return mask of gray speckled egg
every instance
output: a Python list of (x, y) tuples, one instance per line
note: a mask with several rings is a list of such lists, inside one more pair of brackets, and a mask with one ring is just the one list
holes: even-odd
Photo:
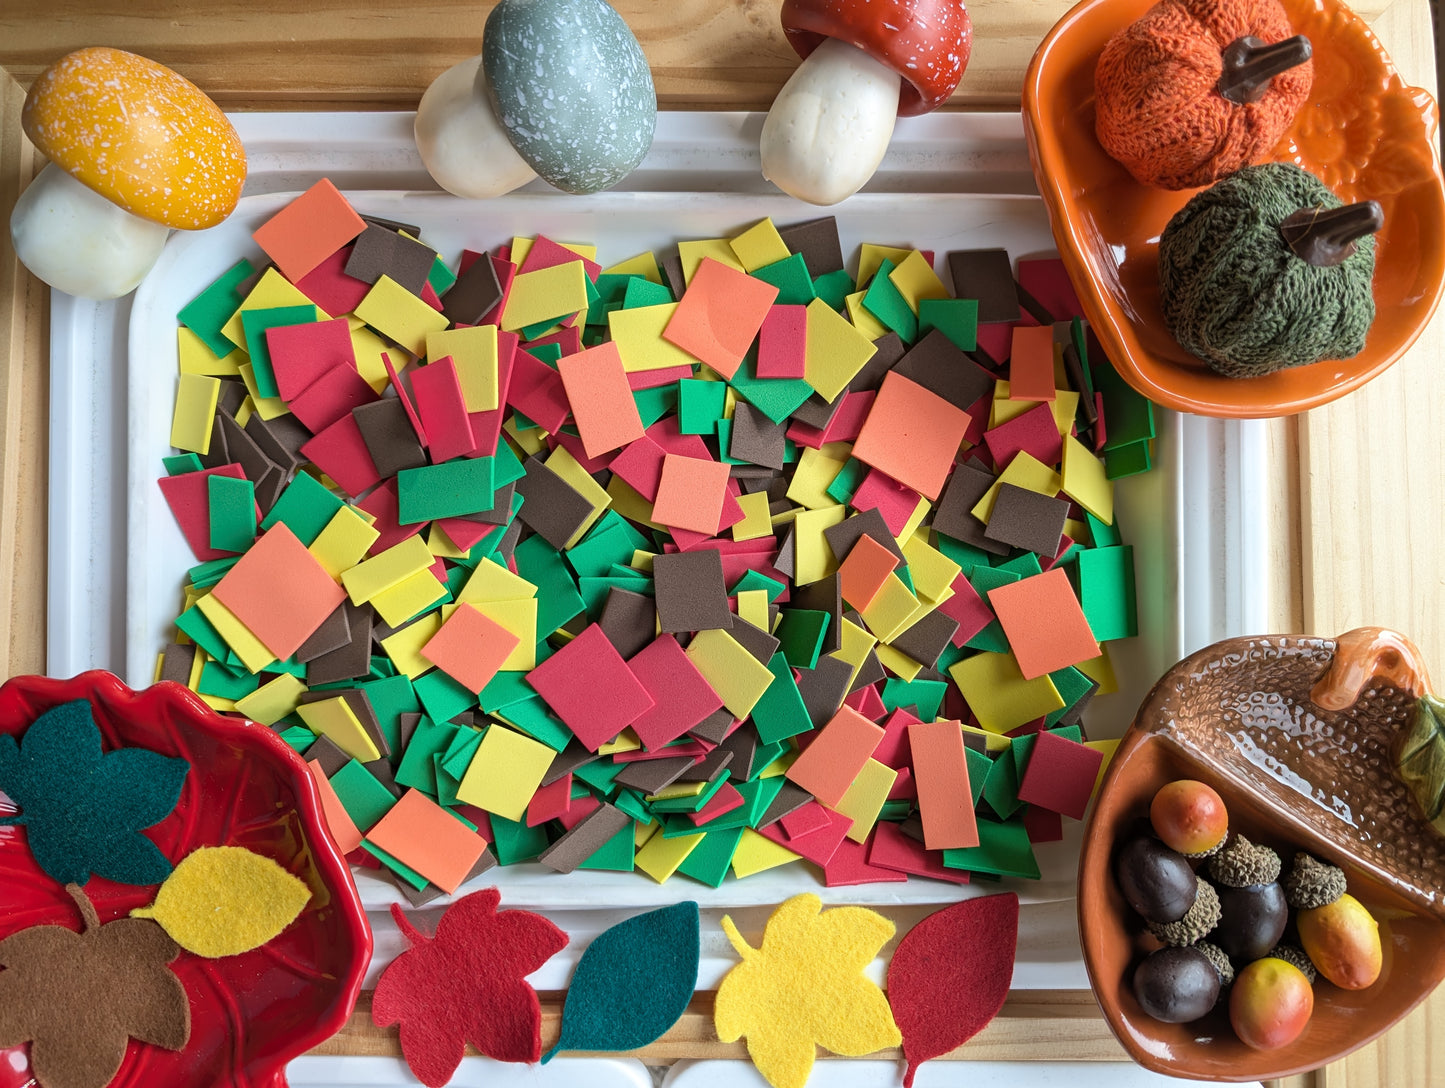
[(502, 0), (486, 21), (482, 55), (488, 93), (496, 115), (519, 154), (550, 184), (569, 193), (586, 194), (612, 187), (638, 165), (651, 145), (656, 121), (656, 97), (648, 65), (639, 43), (622, 18), (604, 0)]

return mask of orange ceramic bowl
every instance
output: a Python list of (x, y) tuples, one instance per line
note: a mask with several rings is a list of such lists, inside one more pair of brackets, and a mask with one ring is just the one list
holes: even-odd
[(1374, 288), (1377, 316), (1362, 353), (1346, 361), (1325, 361), (1252, 379), (1225, 378), (1177, 345), (1162, 316), (1157, 281), (1157, 241), (1167, 222), (1197, 190), (1170, 191), (1142, 185), (1101, 148), (1094, 131), (1094, 69), (1104, 45), (1115, 32), (1146, 13), (1154, 0), (1085, 0), (1071, 9), (1046, 37), (1030, 62), (1023, 88), (1023, 119), (1036, 181), (1049, 212), (1054, 239), (1107, 357), (1134, 388), (1160, 405), (1191, 413), (1255, 419), (1296, 413), (1335, 400), (1382, 372), (1411, 346), (1433, 315), (1445, 284), (1445, 191), (1436, 144), (1438, 110), (1428, 92), (1405, 85), (1370, 29), (1339, 0), (1282, 0), (1297, 32), (1308, 36), (1314, 46), (1314, 80), (1310, 97), (1273, 153), (1273, 159), (1294, 162), (1319, 177), (1345, 202), (1375, 199), (1385, 208), (1385, 227), (1379, 234)]
[[(1445, 976), (1445, 837), (1436, 834), (1413, 807), (1408, 791), (1391, 773), (1393, 742), (1418, 693), (1368, 656), (1409, 658), (1414, 649), (1392, 632), (1366, 628), (1332, 640), (1277, 637), (1229, 640), (1207, 648), (1177, 664), (1149, 694), (1113, 758), (1086, 827), (1078, 878), (1078, 912), (1085, 966), (1107, 1023), (1135, 1061), (1156, 1072), (1205, 1081), (1255, 1081), (1294, 1075), (1333, 1062), (1382, 1034), (1426, 997)], [(1198, 1021), (1181, 1025), (1159, 1022), (1143, 1012), (1132, 992), (1133, 970), (1158, 944), (1123, 899), (1113, 873), (1114, 852), (1128, 838), (1146, 828), (1150, 802), (1160, 786), (1182, 777), (1204, 781), (1217, 789), (1227, 806), (1231, 829), (1280, 853), (1287, 873), (1294, 851), (1305, 850), (1346, 870), (1350, 893), (1368, 908), (1380, 926), (1384, 966), (1372, 986), (1352, 992), (1318, 979), (1312, 1017), (1297, 1040), (1277, 1050), (1253, 1051), (1230, 1028), (1226, 1002)], [(1313, 701), (1321, 675), (1345, 676), (1362, 659), (1361, 689), (1352, 690), (1347, 708), (1331, 712)]]

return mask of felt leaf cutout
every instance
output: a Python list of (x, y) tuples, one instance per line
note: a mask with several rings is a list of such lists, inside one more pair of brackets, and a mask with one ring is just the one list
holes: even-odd
[(84, 885), (93, 873), (118, 883), (144, 885), (160, 883), (171, 873), (171, 864), (150, 839), (138, 832), (165, 819), (174, 810), (190, 764), (139, 748), (122, 748), (103, 754), (100, 734), (87, 701), (78, 700), (56, 706), (34, 720), (19, 743), (10, 735), (0, 736), (0, 789), (14, 801), (20, 813), (0, 819), (0, 823), (25, 825), (28, 845), (40, 869), (61, 883)]
[(690, 1002), (697, 980), (699, 960), (699, 912), (697, 902), (686, 901), (633, 917), (604, 931), (586, 949), (572, 977), (564, 1006), (560, 1038), (541, 1060), (545, 1063), (562, 1050), (619, 1051), (636, 1049), (657, 1040), (678, 1021)]
[(155, 920), (180, 946), (197, 955), (211, 959), (241, 954), (268, 943), (295, 920), (312, 896), (306, 884), (272, 860), (241, 847), (201, 847), (184, 858), (161, 887), (152, 906), (131, 910), (131, 918)]
[(372, 1005), (372, 1019), (380, 1028), (399, 1023), (402, 1051), (415, 1077), (432, 1088), (447, 1084), (461, 1061), (467, 1042), (492, 1059), (514, 1062), (537, 1062), (540, 1052), (541, 1013), (537, 994), (525, 978), (568, 944), (566, 934), (543, 916), (523, 910), (497, 911), (501, 893), (494, 887), (463, 896), (445, 911), (432, 938), (417, 932), (396, 904), (391, 913), (412, 947), (390, 963), (377, 982)]
[(126, 1055), (129, 1037), (170, 1050), (182, 1050), (190, 1036), (190, 1006), (185, 989), (167, 965), (179, 954), (179, 947), (158, 927), (150, 921), (121, 919), (102, 926), (88, 897), (73, 883), (65, 888), (80, 909), (85, 929), (79, 933), (61, 925), (42, 925), (19, 931), (0, 943), (0, 1049), (30, 1043), (30, 1068), (41, 1088), (102, 1088), (115, 1077)]
[(883, 992), (862, 973), (894, 931), (893, 923), (875, 912), (861, 907), (837, 907), (822, 913), (820, 897), (809, 893), (793, 897), (778, 907), (768, 921), (760, 949), (750, 947), (726, 915), (721, 925), (743, 962), (728, 973), (718, 990), (715, 1005), (715, 1027), (722, 1042), (731, 1042), (746, 1034), (750, 1057), (763, 1077), (776, 1088), (803, 1088), (815, 1059), (815, 1042), (840, 1055), (858, 1056), (900, 1043), (900, 1034)]
[(923, 1062), (958, 1048), (984, 1028), (1001, 1010), (1011, 985), (1017, 940), (1019, 906), (1017, 894), (1009, 893), (965, 900), (927, 916), (903, 938), (890, 961), (887, 977), (888, 998), (902, 1035), (907, 1068), (903, 1080), (904, 1088), (911, 1088), (918, 1068)]

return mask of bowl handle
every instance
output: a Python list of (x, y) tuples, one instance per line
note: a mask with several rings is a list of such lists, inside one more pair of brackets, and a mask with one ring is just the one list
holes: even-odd
[(1352, 706), (1365, 686), (1372, 681), (1381, 681), (1408, 692), (1417, 699), (1431, 690), (1428, 673), (1420, 652), (1410, 640), (1391, 629), (1380, 627), (1360, 627), (1338, 636), (1333, 661), (1311, 690), (1310, 697), (1315, 704), (1328, 711), (1339, 712)]

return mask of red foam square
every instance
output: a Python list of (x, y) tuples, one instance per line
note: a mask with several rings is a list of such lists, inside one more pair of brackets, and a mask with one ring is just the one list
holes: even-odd
[(422, 656), (470, 691), (479, 693), (501, 668), (506, 659), (520, 643), (520, 638), (470, 605), (462, 603), (420, 650)]
[(398, 520), (399, 506), (396, 479), (389, 479), (356, 504), (357, 508), (369, 514), (375, 519), (371, 527), (380, 534), (366, 554), (373, 556), (418, 533), (421, 527), (416, 525), (401, 526)]
[(782, 816), (779, 822), (790, 839), (799, 838), (830, 826), (831, 822), (826, 814), (827, 810), (815, 801), (811, 801), (801, 807)]
[(718, 462), (668, 453), (665, 458), (653, 510), (653, 520), (662, 525), (708, 535), (718, 532), (730, 474), (729, 466)]
[(655, 502), (660, 485), (665, 451), (649, 434), (644, 435), (630, 443), (613, 460), (610, 466), (612, 472), (620, 477), (649, 502)]
[(322, 178), (259, 227), (251, 236), (286, 277), (294, 283), (305, 276), (365, 229), (366, 223), (354, 210), (330, 180)]
[(649, 751), (657, 749), (680, 737), (722, 707), (722, 700), (693, 665), (671, 634), (659, 637), (632, 657), (626, 664), (654, 701), (654, 705), (630, 724)]
[(1085, 316), (1076, 292), (1060, 258), (1043, 258), (1022, 259), (1017, 262), (1017, 272), (1020, 285), (1040, 303), (1056, 321), (1062, 321)]
[(304, 641), (312, 635), (346, 597), (345, 591), (327, 572), (284, 523), (278, 522), (263, 534), (214, 587), (213, 594), (280, 660), (288, 659)]
[(825, 886), (830, 887), (853, 886), (872, 883), (905, 882), (908, 874), (896, 869), (874, 865), (868, 861), (866, 844), (854, 842), (845, 838), (824, 867)]
[(902, 532), (917, 506), (920, 497), (919, 493), (875, 468), (866, 476), (853, 495), (850, 504), (860, 512), (877, 508), (889, 531), (896, 537)]
[(525, 273), (581, 260), (588, 279), (595, 281), (601, 270), (600, 264), (543, 235), (539, 234), (534, 240), (519, 268), (519, 272)]
[(497, 336), (497, 376), (498, 408), (470, 413), (470, 424), (475, 444), (473, 455), (495, 456), (502, 428), (509, 411), (508, 406), (512, 369), (519, 342), (518, 334), (498, 331)]
[(871, 412), (876, 396), (875, 391), (868, 390), (846, 393), (842, 404), (836, 412), (823, 432), (823, 443), (829, 443), (855, 440), (861, 432), (861, 428)]
[(468, 455), (474, 450), (475, 443), (461, 386), (451, 356), (446, 356), (423, 366), (414, 367), (409, 371), (416, 410), (427, 438), (429, 456), (433, 463), (439, 464), (456, 457)]
[(354, 418), (347, 413), (301, 446), (300, 452), (312, 461), (344, 491), (349, 495), (356, 496), (379, 483), (381, 478)]
[(572, 802), (571, 793), (572, 775), (570, 771), (550, 784), (541, 786), (536, 790), (528, 804), (526, 812), (526, 825), (530, 827), (538, 826), (552, 819), (562, 819), (569, 815)]
[(526, 351), (519, 348), (514, 352), (507, 403), (548, 432), (559, 431), (570, 414), (570, 406), (564, 384), (558, 372)]
[(800, 379), (804, 378), (806, 353), (806, 305), (772, 305), (758, 332), (757, 378)]
[(911, 749), (908, 742), (908, 726), (919, 722), (919, 719), (906, 708), (901, 707), (894, 710), (883, 724), (884, 737), (873, 753), (873, 758), (894, 769), (906, 769), (911, 759)]
[(714, 260), (704, 257), (663, 333), (663, 338), (686, 351), (727, 379), (735, 375), (778, 294), (778, 288)]
[(686, 814), (686, 819), (701, 829), (704, 824), (740, 807), (744, 804), (744, 797), (729, 783), (724, 783), (707, 803), (698, 812)]
[(883, 717), (887, 711), (878, 692), (876, 684), (869, 684), (852, 692), (844, 699), (844, 704), (870, 720), (876, 721)]
[(353, 409), (378, 399), (374, 390), (360, 375), (353, 365), (340, 364), (333, 367), (317, 377), (289, 402), (292, 414), (313, 433), (321, 432), (343, 417), (348, 417)]
[(344, 318), (270, 328), (265, 333), (270, 358), (280, 396), (288, 402), (334, 367), (345, 366), (355, 372), (356, 363), (349, 325)]
[(588, 749), (593, 752), (610, 741), (655, 705), (654, 699), (641, 684), (598, 625), (592, 624), (528, 674), (527, 681)]
[(968, 426), (969, 418), (963, 410), (894, 370), (886, 375), (852, 451), (854, 457), (931, 499), (938, 497)]
[(988, 601), (998, 618), (1024, 678), (1030, 680), (1098, 656), (1100, 650), (1064, 570), (1055, 569), (988, 591)]
[(778, 821), (761, 830), (759, 833), (819, 866), (826, 866), (844, 840), (853, 823), (852, 818), (828, 809), (823, 809), (828, 821), (827, 826), (795, 838), (788, 836)]
[(1081, 821), (1084, 817), (1103, 758), (1103, 752), (1054, 733), (1045, 731), (1038, 734), (1017, 793), (1020, 800)]
[(965, 576), (961, 572), (951, 584), (954, 595), (936, 607), (938, 611), (958, 622), (959, 627), (952, 637), (951, 642), (956, 647), (961, 647), (980, 632), (996, 617)]
[(1043, 464), (1057, 467), (1062, 455), (1062, 440), (1051, 404), (1041, 403), (1037, 406), (986, 432), (984, 438), (995, 465), (1000, 471), (1005, 470), (1018, 452), (1025, 451)]
[(236, 553), (213, 549), (210, 545), (209, 491), (208, 476), (219, 475), (241, 480), (246, 478), (240, 464), (229, 464), (215, 468), (161, 478), (158, 483), (166, 501), (196, 559), (201, 562), (227, 557)]
[(338, 316), (353, 312), (371, 288), (371, 284), (346, 274), (344, 270), (354, 247), (347, 245), (336, 251), (294, 285), (327, 314)]
[(928, 851), (923, 843), (913, 839), (903, 832), (894, 823), (880, 822), (876, 826), (867, 859), (872, 866), (894, 869), (903, 873), (936, 879), (959, 885), (968, 883), (971, 875), (966, 871), (944, 867), (941, 853)]

